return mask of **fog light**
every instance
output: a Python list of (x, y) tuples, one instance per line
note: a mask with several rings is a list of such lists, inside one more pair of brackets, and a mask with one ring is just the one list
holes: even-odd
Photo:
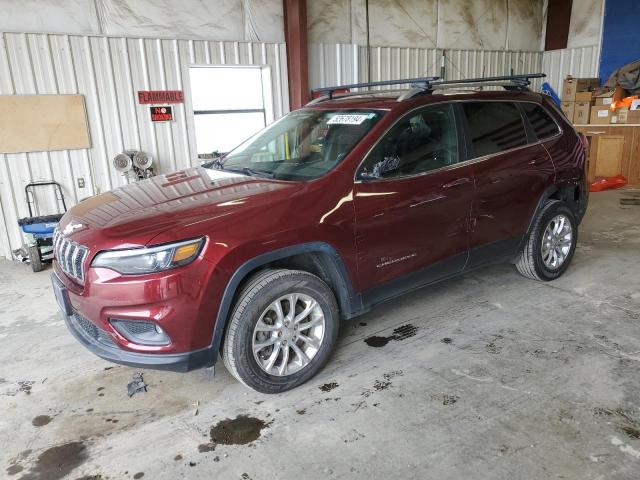
[(154, 323), (149, 321), (136, 321), (111, 319), (110, 322), (114, 329), (124, 337), (133, 343), (150, 346), (167, 345), (171, 343), (171, 339), (164, 331), (161, 327)]

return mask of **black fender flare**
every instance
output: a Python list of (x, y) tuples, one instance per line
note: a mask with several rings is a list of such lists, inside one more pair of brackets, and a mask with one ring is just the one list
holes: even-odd
[(526, 241), (526, 237), (530, 234), (536, 219), (539, 214), (543, 208), (546, 202), (554, 193), (558, 192), (558, 187), (554, 185), (555, 186), (548, 187), (541, 195), (530, 219), (527, 229), (524, 241)]
[(215, 352), (219, 351), (228, 318), (237, 290), (241, 283), (252, 271), (264, 265), (296, 255), (305, 254), (322, 253), (328, 261), (323, 265), (332, 279), (336, 290), (336, 295), (343, 317), (350, 318), (362, 312), (363, 308), (361, 296), (354, 291), (351, 279), (340, 255), (334, 247), (325, 242), (310, 242), (285, 247), (262, 254), (248, 260), (235, 270), (225, 288), (216, 318), (213, 330), (211, 348)]

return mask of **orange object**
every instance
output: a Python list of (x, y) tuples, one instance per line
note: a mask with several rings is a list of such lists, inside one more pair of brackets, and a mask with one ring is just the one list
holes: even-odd
[(621, 175), (611, 177), (605, 177), (596, 179), (593, 183), (590, 184), (589, 191), (592, 192), (598, 192), (609, 189), (615, 189), (623, 187), (627, 184), (627, 178)]
[(639, 98), (638, 96), (629, 96), (619, 100), (613, 101), (611, 105), (611, 110), (615, 110), (624, 107), (631, 108), (633, 100), (635, 100)]

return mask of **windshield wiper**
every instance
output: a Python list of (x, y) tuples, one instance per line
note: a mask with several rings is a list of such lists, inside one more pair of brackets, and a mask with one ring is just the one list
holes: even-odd
[(254, 169), (248, 167), (244, 167), (237, 169), (232, 168), (228, 168), (221, 166), (220, 168), (227, 171), (233, 172), (240, 173), (250, 176), (254, 176), (273, 179), (276, 175), (272, 172)]

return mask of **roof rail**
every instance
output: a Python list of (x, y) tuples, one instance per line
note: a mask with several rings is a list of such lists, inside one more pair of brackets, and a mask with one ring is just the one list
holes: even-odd
[[(417, 95), (432, 93), (436, 88), (448, 88), (474, 85), (483, 86), (500, 86), (508, 90), (528, 90), (531, 78), (543, 78), (547, 76), (543, 73), (533, 73), (531, 74), (525, 74), (476, 78), (455, 80), (444, 80), (437, 77), (426, 77), (410, 79), (403, 79), (354, 84), (320, 88), (312, 90), (322, 95), (308, 104), (309, 105), (332, 99), (336, 90), (347, 90), (353, 88), (366, 88), (389, 85), (410, 84), (412, 88), (407, 92), (399, 97), (397, 101), (402, 101)], [(340, 96), (355, 95), (363, 94), (362, 92), (350, 92)]]

